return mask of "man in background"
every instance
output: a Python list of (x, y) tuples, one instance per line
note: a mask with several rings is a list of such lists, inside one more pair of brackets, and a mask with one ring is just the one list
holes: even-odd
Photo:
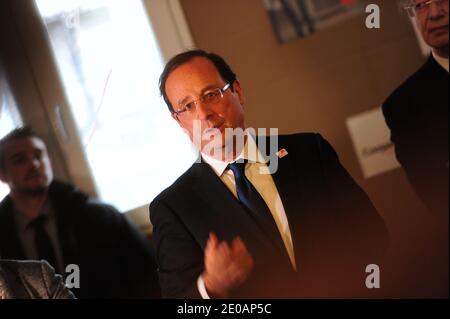
[(0, 140), (0, 179), (9, 185), (10, 193), (0, 204), (0, 250), (3, 258), (22, 260), (46, 260), (61, 274), (65, 274), (67, 265), (73, 264), (78, 266), (80, 273), (80, 287), (72, 290), (78, 298), (157, 298), (159, 294), (159, 286), (150, 243), (137, 228), (111, 206), (97, 202), (70, 185), (54, 180), (51, 164), (44, 141), (29, 128), (18, 128)]
[[(412, 244), (416, 246), (419, 252), (416, 264), (407, 266), (407, 268), (418, 268), (418, 274), (411, 275), (413, 282), (423, 282), (417, 290), (424, 296), (448, 296), (448, 225), (449, 203), (449, 111), (449, 25), (449, 0), (408, 0), (405, 7), (414, 19), (423, 39), (431, 48), (432, 52), (425, 64), (389, 96), (383, 104), (383, 111), (386, 122), (391, 131), (391, 139), (394, 144), (397, 158), (404, 169), (413, 188), (428, 209), (428, 220), (423, 220), (421, 233), (424, 239)], [(408, 227), (407, 219), (404, 227)]]
[(391, 130), (391, 139), (395, 145), (397, 158), (405, 170), (412, 185), (417, 193), (433, 214), (438, 218), (448, 214), (448, 169), (449, 115), (448, 111), (449, 99), (449, 67), (448, 0), (425, 1), (421, 0), (409, 0), (407, 8), (415, 18), (418, 27), (424, 40), (432, 48), (432, 53), (424, 65), (389, 96), (382, 107), (386, 121)]

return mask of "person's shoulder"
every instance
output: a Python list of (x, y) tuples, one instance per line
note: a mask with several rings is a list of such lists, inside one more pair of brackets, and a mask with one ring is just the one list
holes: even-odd
[(4, 199), (0, 201), (0, 216), (4, 213), (8, 212), (12, 210), (12, 203), (11, 199), (9, 195), (7, 195)]
[(434, 77), (436, 75), (436, 71), (439, 71), (440, 67), (437, 62), (431, 55), (425, 63), (403, 82), (396, 91), (400, 93), (404, 92), (411, 93), (416, 93), (419, 91), (410, 91), (413, 89), (419, 89), (424, 86), (424, 82), (429, 83), (430, 77)]
[(53, 180), (49, 187), (49, 195), (52, 201), (59, 203), (64, 203), (71, 206), (75, 205), (79, 205), (83, 204), (87, 202), (89, 198), (89, 196), (71, 184), (58, 180)]
[[(322, 155), (324, 151), (328, 151), (332, 148), (329, 142), (318, 132), (302, 132), (286, 135), (278, 135), (278, 146), (276, 155), (280, 158), (286, 156), (300, 165), (317, 161)], [(285, 155), (279, 154), (284, 151)], [(272, 153), (275, 150), (271, 150)]]
[(70, 184), (65, 183), (60, 181), (54, 181), (51, 185), (50, 189), (52, 196), (52, 200), (59, 202), (64, 201), (66, 205), (70, 205), (72, 207), (76, 207), (82, 211), (89, 210), (95, 210), (107, 212), (109, 214), (113, 214), (118, 213), (116, 209), (111, 205), (103, 202), (93, 197), (92, 197)]
[(70, 222), (73, 227), (85, 231), (101, 227), (110, 229), (114, 225), (122, 225), (124, 222), (124, 216), (113, 206), (88, 195), (75, 187), (69, 184), (58, 181), (54, 181), (50, 186), (52, 203), (54, 204), (58, 214), (62, 216), (66, 222)]
[(298, 133), (284, 135), (279, 135), (278, 138), (279, 138), (278, 142), (280, 151), (284, 147), (288, 153), (289, 150), (303, 153), (307, 152), (306, 153), (317, 150), (320, 143), (324, 140), (321, 134), (314, 132), (302, 132)]
[(112, 205), (101, 201), (100, 200), (95, 198), (89, 197), (86, 202), (85, 205), (86, 209), (90, 211), (95, 211), (102, 212), (109, 215), (121, 215), (119, 211)]
[(178, 199), (181, 196), (188, 190), (192, 189), (193, 181), (198, 173), (198, 170), (202, 168), (200, 167), (207, 164), (204, 163), (195, 163), (173, 182), (170, 186), (165, 189), (160, 193), (153, 199), (152, 204), (159, 201), (168, 202)]
[(434, 69), (434, 60), (430, 57), (422, 66), (411, 75), (387, 97), (383, 104), (382, 109), (385, 116), (389, 116), (393, 112), (402, 108), (402, 106), (409, 106), (407, 101), (413, 98), (416, 94), (420, 92), (423, 87), (425, 83), (431, 75)]
[(313, 142), (317, 139), (320, 134), (315, 132), (299, 132), (297, 133), (281, 135), (278, 135), (279, 139), (281, 142), (300, 143), (305, 143), (307, 144)]

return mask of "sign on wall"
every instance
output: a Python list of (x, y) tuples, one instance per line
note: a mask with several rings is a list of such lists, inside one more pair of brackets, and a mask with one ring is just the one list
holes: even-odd
[(359, 163), (365, 178), (369, 178), (389, 171), (401, 166), (395, 157), (395, 148), (390, 139), (390, 131), (385, 122), (381, 108), (375, 108), (375, 109), (350, 117), (346, 120), (346, 124), (357, 155)]

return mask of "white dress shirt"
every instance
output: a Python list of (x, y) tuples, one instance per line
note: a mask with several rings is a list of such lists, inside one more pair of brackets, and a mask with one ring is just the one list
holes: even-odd
[[(229, 164), (241, 159), (246, 159), (248, 162), (245, 168), (245, 174), (248, 179), (260, 194), (267, 205), (275, 221), (290, 259), (293, 268), (296, 269), (296, 265), (291, 233), (288, 221), (284, 207), (277, 189), (272, 177), (269, 172), (266, 159), (262, 155), (257, 147), (253, 135), (247, 134), (247, 141), (241, 153), (232, 161), (219, 161), (205, 154), (201, 154), (203, 159), (211, 167), (221, 180), (234, 195), (237, 198), (236, 184), (233, 172), (226, 169)], [(198, 288), (201, 295), (204, 299), (209, 299), (203, 280), (200, 275), (197, 282)]]

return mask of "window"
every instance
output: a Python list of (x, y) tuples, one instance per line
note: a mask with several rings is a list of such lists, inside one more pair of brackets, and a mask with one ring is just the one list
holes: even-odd
[(47, 29), (53, 53), (71, 110), (101, 199), (116, 206), (120, 211), (127, 211), (149, 203), (153, 198), (187, 169), (196, 156), (189, 139), (182, 134), (176, 122), (172, 120), (158, 90), (158, 79), (164, 64), (158, 45), (141, 0), (68, 0), (64, 1), (36, 0), (37, 7)]
[[(22, 125), (22, 121), (12, 94), (3, 71), (0, 64), (0, 138), (4, 137), (8, 133), (15, 128)], [(4, 198), (9, 192), (9, 189), (7, 185), (1, 182), (0, 183), (0, 200)]]

